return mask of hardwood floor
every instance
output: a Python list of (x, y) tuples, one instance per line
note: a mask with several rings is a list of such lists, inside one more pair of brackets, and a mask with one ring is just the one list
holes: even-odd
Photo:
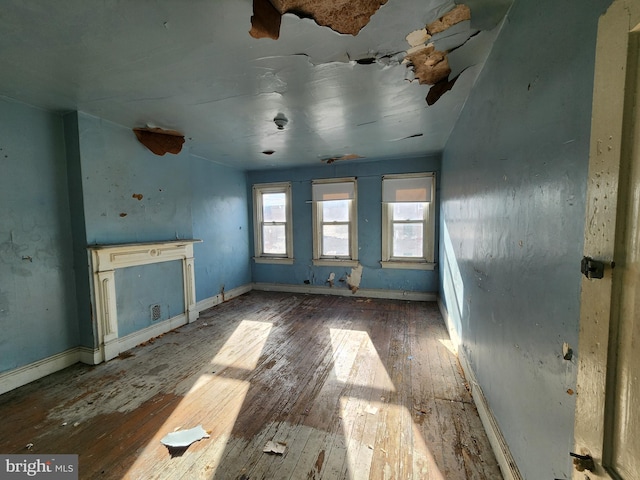
[[(96, 366), (77, 365), (0, 396), (0, 453), (79, 453), (80, 479), (321, 479), (486, 479), (501, 480), (500, 472), (450, 346), (446, 329), (435, 304), (429, 303), (338, 297), (295, 295), (254, 291), (202, 313), (200, 320), (141, 345), (107, 363)], [(159, 442), (167, 433), (200, 425), (211, 435), (180, 451), (171, 451)], [(287, 444), (284, 455), (264, 453), (263, 448), (269, 439)]]

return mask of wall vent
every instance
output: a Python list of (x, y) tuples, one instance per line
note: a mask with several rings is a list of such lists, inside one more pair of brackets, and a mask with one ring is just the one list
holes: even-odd
[(150, 310), (151, 318), (152, 321), (156, 321), (160, 319), (161, 317), (161, 308), (160, 304), (155, 304), (150, 306)]

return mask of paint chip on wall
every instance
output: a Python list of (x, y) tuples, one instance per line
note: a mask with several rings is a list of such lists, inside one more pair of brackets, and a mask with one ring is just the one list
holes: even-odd
[(351, 269), (351, 273), (347, 275), (347, 284), (351, 290), (355, 294), (360, 287), (362, 277), (363, 267), (361, 264), (359, 264)]

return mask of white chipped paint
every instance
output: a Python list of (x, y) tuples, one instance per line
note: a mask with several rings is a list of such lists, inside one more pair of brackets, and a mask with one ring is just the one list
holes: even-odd
[(359, 264), (351, 269), (351, 273), (347, 275), (347, 285), (353, 290), (359, 289), (362, 277), (363, 267), (361, 264)]

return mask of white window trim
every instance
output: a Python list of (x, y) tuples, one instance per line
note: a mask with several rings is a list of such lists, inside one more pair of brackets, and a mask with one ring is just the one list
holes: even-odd
[(312, 189), (314, 184), (319, 184), (342, 183), (352, 182), (354, 191), (350, 207), (349, 237), (350, 241), (349, 247), (350, 257), (328, 257), (322, 255), (321, 226), (321, 210), (318, 201), (312, 201), (313, 235), (313, 266), (338, 266), (353, 267), (358, 265), (358, 249), (357, 226), (357, 184), (356, 177), (347, 177), (345, 178), (317, 179), (312, 181)]
[[(254, 238), (254, 262), (259, 263), (282, 264), (294, 264), (293, 247), (292, 204), (291, 182), (280, 182), (276, 183), (253, 184), (253, 206)], [(285, 193), (286, 199), (286, 225), (285, 229), (286, 241), (286, 252), (284, 255), (278, 254), (268, 254), (262, 252), (262, 224), (263, 220), (262, 195), (266, 193)]]
[(382, 255), (381, 264), (382, 268), (401, 269), (430, 270), (434, 270), (436, 265), (435, 260), (435, 172), (385, 175), (382, 179), (400, 179), (419, 178), (426, 177), (431, 179), (431, 196), (424, 211), (425, 215), (423, 226), (424, 237), (423, 238), (423, 257), (414, 259), (410, 258), (398, 258), (392, 256), (392, 237), (393, 233), (391, 209), (392, 209), (392, 203), (382, 203)]

